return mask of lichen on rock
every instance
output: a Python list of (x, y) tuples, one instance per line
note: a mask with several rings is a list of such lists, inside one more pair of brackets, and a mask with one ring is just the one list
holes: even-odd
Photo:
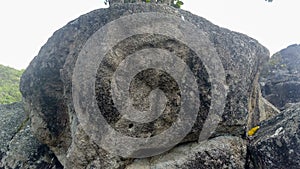
[(276, 53), (272, 56), (270, 60), (264, 67), (260, 81), (262, 88), (262, 93), (265, 98), (279, 109), (282, 110), (285, 108), (286, 104), (300, 102), (300, 65), (300, 45), (295, 44), (288, 47)]
[(22, 103), (15, 103), (7, 105), (0, 105), (0, 125), (1, 129), (0, 138), (0, 169), (30, 169), (43, 168), (60, 169), (64, 167), (59, 163), (56, 157), (51, 151), (47, 145), (40, 143), (32, 133), (30, 129), (30, 121), (28, 117), (24, 111)]
[[(32, 130), (39, 140), (50, 148), (65, 168), (124, 168), (130, 164), (135, 165), (134, 159), (120, 157), (106, 151), (95, 142), (99, 133), (87, 133), (85, 128), (98, 129), (94, 124), (100, 119), (95, 118), (87, 119), (96, 122), (89, 125), (83, 125), (80, 121), (73, 102), (72, 93), (72, 79), (75, 65), (82, 48), (91, 36), (105, 25), (121, 17), (140, 13), (155, 12), (180, 18), (184, 17), (184, 22), (191, 22), (200, 33), (198, 38), (202, 40), (203, 45), (198, 48), (204, 54), (215, 52), (219, 56), (225, 75), (225, 82), (216, 87), (229, 88), (225, 103), (224, 113), (218, 117), (220, 122), (216, 130), (211, 135), (214, 139), (207, 140), (203, 143), (197, 143), (199, 135), (210, 109), (211, 101), (212, 80), (204, 64), (187, 45), (175, 39), (157, 34), (146, 34), (133, 36), (124, 40), (112, 47), (112, 51), (106, 55), (104, 62), (100, 63), (96, 75), (95, 88), (98, 107), (102, 110), (108, 124), (118, 131), (132, 137), (150, 138), (161, 133), (169, 128), (176, 119), (176, 113), (179, 109), (177, 102), (180, 97), (180, 91), (174, 80), (163, 72), (150, 70), (142, 72), (136, 76), (130, 87), (131, 94), (138, 108), (145, 109), (149, 105), (147, 101), (141, 100), (154, 89), (160, 88), (169, 100), (165, 108), (166, 114), (161, 118), (152, 123), (146, 124), (133, 123), (122, 119), (120, 114), (116, 109), (111, 98), (111, 76), (117, 66), (126, 56), (145, 48), (158, 48), (163, 49), (181, 58), (196, 76), (199, 93), (200, 105), (195, 124), (186, 137), (182, 139), (181, 144), (193, 144), (196, 149), (182, 148), (186, 151), (194, 152), (194, 156), (183, 158), (195, 158), (192, 160), (188, 160), (186, 165), (190, 168), (200, 167), (203, 163), (208, 166), (242, 168), (244, 163), (245, 143), (244, 137), (247, 129), (249, 113), (253, 110), (248, 109), (251, 101), (257, 101), (259, 97), (252, 94), (258, 84), (258, 75), (262, 65), (268, 60), (269, 53), (267, 49), (248, 36), (221, 28), (200, 17), (183, 10), (173, 8), (167, 5), (151, 4), (115, 4), (109, 8), (96, 10), (82, 16), (69, 23), (55, 33), (41, 49), (38, 56), (34, 58), (30, 65), (24, 73), (21, 80), (21, 89), (27, 108), (30, 113)], [(223, 146), (225, 152), (233, 155), (220, 154), (212, 148), (206, 150), (205, 145), (214, 145)], [(259, 104), (253, 104), (252, 108), (259, 108)], [(234, 160), (235, 164), (230, 164), (231, 156)], [(226, 157), (225, 161), (221, 161), (220, 156)], [(234, 148), (233, 142), (241, 146)], [(172, 32), (172, 33), (180, 36), (180, 32)], [(80, 104), (90, 104), (83, 100)], [(225, 145), (220, 145), (223, 139)], [(199, 162), (204, 156), (208, 157)], [(84, 65), (87, 69), (91, 65)], [(86, 83), (91, 79), (85, 79)], [(167, 151), (166, 157), (170, 156)], [(253, 124), (257, 122), (254, 118)]]
[(300, 127), (300, 102), (291, 106), (276, 116), (262, 123), (260, 129), (254, 136), (253, 140), (251, 140), (249, 147), (249, 152), (251, 163), (252, 168), (258, 169), (269, 168), (279, 169), (286, 168), (298, 168), (300, 165)]

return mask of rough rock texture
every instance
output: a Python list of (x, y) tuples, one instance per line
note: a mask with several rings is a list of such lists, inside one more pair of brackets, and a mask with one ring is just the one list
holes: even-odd
[(8, 151), (8, 145), (10, 141), (15, 135), (19, 129), (20, 126), (26, 118), (26, 116), (23, 112), (22, 104), (20, 103), (12, 103), (14, 104), (4, 105), (0, 105), (0, 121), (1, 119), (0, 126), (1, 130), (0, 135), (0, 155), (1, 159), (6, 151)]
[[(269, 55), (268, 50), (261, 45), (255, 40), (243, 35), (217, 26), (202, 18), (182, 10), (163, 5), (149, 4), (116, 4), (107, 9), (99, 9), (82, 16), (68, 24), (53, 35), (43, 47), (22, 76), (21, 83), (21, 90), (30, 113), (32, 129), (39, 139), (50, 147), (65, 168), (122, 168), (132, 163), (132, 159), (124, 159), (106, 152), (86, 134), (84, 128), (89, 126), (81, 126), (74, 108), (72, 97), (72, 77), (74, 68), (78, 55), (88, 38), (100, 28), (106, 24), (122, 16), (145, 12), (157, 12), (169, 14), (179, 17), (194, 24), (208, 40), (204, 45), (216, 51), (220, 58), (226, 74), (226, 84), (221, 84), (228, 87), (228, 95), (226, 99), (225, 112), (222, 116), (220, 124), (213, 136), (227, 135), (244, 136), (246, 128), (258, 122), (255, 118), (249, 126), (247, 117), (259, 104), (251, 104), (260, 98), (250, 96), (256, 90), (255, 86), (258, 86), (258, 73), (263, 63), (267, 61)], [(168, 128), (173, 121), (175, 117), (168, 117), (177, 111), (176, 102), (178, 98), (178, 88), (172, 79), (160, 72), (150, 71), (137, 75), (137, 79), (133, 83), (132, 92), (138, 102), (154, 88), (158, 87), (165, 91), (170, 102), (166, 107), (167, 118), (158, 120), (150, 124), (138, 124), (126, 121), (122, 121), (110, 98), (110, 74), (115, 71), (116, 64), (126, 56), (141, 49), (150, 47), (162, 48), (174, 53), (185, 61), (197, 77), (197, 83), (200, 91), (201, 105), (195, 125), (184, 141), (189, 142), (197, 141), (200, 132), (204, 121), (207, 116), (211, 102), (210, 97), (211, 86), (208, 75), (201, 61), (196, 59), (195, 54), (183, 44), (173, 39), (158, 35), (139, 35), (127, 39), (115, 46), (112, 52), (107, 55), (106, 62), (102, 64), (98, 70), (96, 86), (98, 106), (106, 113), (102, 114), (113, 128), (134, 137), (145, 137), (155, 135)], [(136, 90), (142, 90), (140, 95)], [(226, 165), (221, 163), (215, 166)], [(141, 103), (143, 108), (147, 107)], [(203, 51), (208, 49), (203, 47)], [(93, 133), (96, 137), (98, 133)]]
[(0, 169), (31, 169), (44, 168), (59, 169), (63, 166), (60, 164), (55, 156), (49, 149), (46, 145), (40, 143), (32, 134), (30, 130), (29, 119), (24, 112), (23, 108), (23, 104), (19, 103), (15, 103), (8, 105), (0, 105), (0, 125), (1, 129), (0, 142)]
[(260, 122), (271, 118), (275, 116), (280, 113), (282, 112), (279, 110), (267, 100), (265, 98), (261, 97), (260, 102), (260, 107), (261, 105), (260, 110), (261, 110), (260, 113)]
[(262, 123), (260, 128), (251, 141), (249, 147), (249, 153), (252, 164), (250, 164), (249, 168), (262, 169), (284, 169), (282, 168), (298, 169), (300, 165), (300, 103), (291, 106), (284, 111), (280, 114)]
[(264, 68), (260, 81), (262, 86), (262, 93), (264, 97), (279, 109), (283, 109), (287, 103), (295, 103), (300, 102), (300, 60), (300, 45), (292, 45), (288, 47), (273, 55), (270, 60)]
[[(255, 93), (256, 97), (253, 97), (254, 103), (256, 100), (256, 104), (258, 104), (258, 106), (255, 106), (253, 107), (254, 109), (253, 113), (254, 117), (253, 121), (257, 123), (256, 124), (252, 124), (252, 126), (256, 126), (259, 122), (269, 119), (280, 113), (281, 113), (280, 110), (273, 105), (267, 100), (262, 96), (260, 85), (257, 85), (257, 89)], [(258, 100), (255, 98), (259, 98)]]
[(126, 169), (163, 169), (186, 168), (198, 169), (219, 168), (227, 168), (242, 169), (245, 167), (246, 157), (246, 141), (238, 137), (221, 136), (209, 140), (198, 143), (192, 143), (184, 145), (181, 145), (164, 154), (152, 158), (144, 159), (140, 160), (140, 159), (134, 161), (134, 163), (126, 167)]
[[(261, 121), (266, 120), (280, 113), (280, 111), (267, 100), (264, 98), (263, 97), (261, 93), (261, 89), (259, 84), (256, 85), (255, 84), (251, 94), (251, 99), (249, 105), (248, 124), (248, 129), (250, 129), (253, 127), (258, 125)], [(259, 77), (258, 75), (257, 78)]]

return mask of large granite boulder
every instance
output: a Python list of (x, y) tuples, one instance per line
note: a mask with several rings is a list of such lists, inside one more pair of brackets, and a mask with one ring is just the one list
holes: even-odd
[(28, 116), (24, 112), (22, 103), (15, 103), (7, 105), (0, 105), (0, 126), (1, 130), (0, 137), (0, 169), (30, 169), (45, 168), (58, 169), (63, 168), (53, 153), (49, 149), (46, 145), (39, 142), (33, 135), (30, 130), (30, 120)]
[(160, 169), (188, 168), (195, 169), (226, 168), (243, 169), (246, 163), (247, 141), (241, 138), (232, 136), (222, 136), (198, 143), (192, 143), (179, 146), (173, 149), (169, 152), (161, 155), (150, 158), (140, 160), (140, 159), (135, 160), (132, 164), (126, 167), (126, 169), (153, 169), (151, 168)]
[(17, 133), (18, 129), (23, 122), (26, 118), (26, 116), (24, 112), (23, 113), (23, 108), (21, 103), (12, 103), (14, 104), (4, 105), (0, 105), (0, 119), (1, 121), (0, 126), (1, 130), (0, 137), (0, 158), (1, 160), (4, 155), (7, 150), (8, 152), (8, 146), (10, 141), (14, 136)]
[[(227, 30), (219, 27), (202, 18), (185, 11), (164, 5), (152, 4), (114, 4), (110, 8), (96, 10), (77, 18), (55, 33), (41, 49), (24, 73), (21, 79), (21, 90), (31, 118), (31, 128), (40, 141), (48, 145), (65, 168), (123, 168), (130, 165), (134, 165), (136, 156), (147, 157), (147, 153), (159, 154), (172, 148), (174, 143), (188, 144), (195, 143), (187, 150), (200, 155), (192, 155), (184, 158), (196, 158), (189, 163), (190, 168), (202, 165), (196, 162), (198, 158), (202, 158), (206, 150), (204, 146), (214, 144), (215, 140), (207, 140), (208, 138), (226, 135), (233, 138), (218, 138), (226, 140), (224, 150), (230, 152), (234, 158), (243, 153), (244, 142), (234, 137), (244, 137), (246, 130), (259, 122), (259, 108), (258, 79), (259, 71), (263, 63), (267, 61), (269, 57), (268, 50), (253, 39), (245, 35)], [(166, 103), (161, 116), (150, 122), (146, 121), (157, 115), (125, 114), (127, 118), (123, 118), (123, 114), (117, 110), (118, 106), (115, 102), (124, 97), (111, 98), (119, 92), (111, 92), (116, 88), (128, 87), (133, 107), (141, 111), (153, 108), (152, 104)], [(124, 138), (136, 140), (151, 140), (162, 134), (166, 133), (165, 137), (158, 139), (158, 143), (172, 142), (169, 147), (160, 147), (159, 143), (143, 149), (131, 150), (136, 147), (114, 134), (107, 141), (106, 132), (111, 129), (124, 134)], [(181, 114), (180, 103), (186, 93), (193, 99), (185, 103), (195, 103), (198, 107), (194, 109), (188, 106), (186, 110), (197, 110), (195, 114)], [(123, 78), (128, 77), (141, 60), (145, 64), (152, 65), (151, 69), (145, 69), (135, 74), (128, 85)], [(187, 125), (186, 137), (178, 138), (182, 132), (174, 133), (163, 132), (172, 127), (175, 122), (180, 126)], [(236, 164), (227, 164), (230, 157), (224, 154), (227, 162), (218, 161), (214, 164), (207, 164), (207, 166), (228, 166), (240, 168), (243, 162), (238, 160)], [(179, 79), (189, 81), (185, 87), (177, 83), (177, 76), (170, 76), (174, 71), (180, 75)], [(188, 76), (178, 73), (184, 71), (188, 67), (195, 80), (190, 82)], [(101, 146), (103, 142), (115, 144), (119, 148), (112, 153), (110, 147)], [(157, 65), (163, 64), (175, 67), (166, 70), (154, 69)], [(234, 152), (228, 149), (232, 148), (231, 140), (242, 146)], [(117, 152), (126, 149), (131, 153), (123, 158)], [(107, 42), (100, 42), (108, 39), (112, 41), (119, 39), (118, 35), (124, 38), (114, 44)], [(151, 61), (138, 57), (146, 55), (158, 58)], [(129, 64), (121, 62), (130, 56), (134, 59)], [(219, 155), (212, 149), (212, 159), (224, 156)], [(88, 50), (93, 41), (98, 47)], [(115, 72), (119, 72), (118, 78), (112, 78)], [(186, 36), (190, 38), (191, 44), (184, 40)], [(172, 53), (175, 57), (169, 62), (171, 56), (167, 53)], [(144, 99), (154, 95), (154, 100)], [(204, 163), (215, 161), (208, 158)], [(148, 21), (150, 15), (155, 22)], [(103, 60), (96, 59), (104, 54)], [(142, 33), (145, 29), (152, 33)], [(124, 37), (124, 32), (132, 36)], [(124, 85), (111, 85), (119, 82)], [(93, 100), (87, 100), (91, 95)], [(100, 52), (108, 49), (107, 53)], [(122, 22), (122, 18), (129, 19)], [(97, 114), (98, 108), (102, 112)], [(194, 122), (189, 124), (185, 120)], [(183, 119), (176, 120), (179, 117)]]
[(300, 45), (292, 45), (282, 50), (273, 55), (270, 60), (266, 65), (262, 73), (260, 81), (262, 86), (262, 93), (264, 97), (279, 109), (283, 109), (287, 103), (295, 103), (300, 102)]
[(260, 128), (251, 140), (249, 147), (250, 163), (248, 167), (258, 169), (281, 169), (286, 168), (295, 169), (299, 168), (300, 164), (300, 103), (292, 105), (281, 113), (274, 117), (260, 124)]
[(280, 113), (280, 110), (278, 109), (262, 96), (261, 89), (259, 84), (255, 85), (254, 85), (253, 89), (252, 89), (249, 106), (248, 122), (248, 126), (250, 126), (248, 129), (251, 127), (257, 126), (260, 122), (268, 119)]

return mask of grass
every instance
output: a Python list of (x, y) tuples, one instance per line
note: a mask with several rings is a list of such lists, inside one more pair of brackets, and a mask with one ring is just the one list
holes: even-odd
[(20, 78), (24, 70), (17, 70), (6, 66), (0, 65), (0, 104), (9, 104), (15, 102), (21, 101), (22, 97), (20, 92), (19, 90), (19, 86)]

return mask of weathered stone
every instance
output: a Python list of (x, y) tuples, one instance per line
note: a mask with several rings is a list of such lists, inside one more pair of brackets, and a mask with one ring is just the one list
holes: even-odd
[(265, 98), (261, 97), (260, 102), (260, 107), (261, 105), (260, 111), (261, 109), (260, 118), (260, 122), (271, 118), (275, 116), (280, 113), (282, 112), (279, 110), (267, 100)]
[(10, 141), (8, 148), (9, 150), (5, 153), (6, 155), (4, 156), (2, 160), (3, 166), (5, 168), (13, 168), (32, 169), (43, 168), (60, 169), (64, 167), (58, 162), (58, 161), (55, 155), (51, 152), (47, 146), (48, 145), (41, 144), (31, 133), (29, 124), (27, 124), (26, 127), (17, 133), (14, 138)]
[(292, 45), (288, 47), (273, 55), (268, 63), (264, 68), (260, 81), (262, 86), (262, 93), (264, 97), (279, 109), (284, 109), (284, 106), (288, 103), (295, 103), (300, 102), (300, 60), (300, 45)]
[(251, 163), (249, 164), (250, 168), (261, 169), (281, 169), (286, 168), (295, 169), (299, 168), (300, 164), (300, 103), (291, 106), (285, 110), (280, 114), (260, 124), (260, 128), (251, 140), (249, 147), (249, 152)]
[(19, 103), (16, 103), (8, 105), (0, 105), (0, 119), (1, 121), (0, 125), (1, 129), (0, 142), (1, 147), (0, 156), (0, 169), (32, 169), (41, 168), (58, 169), (63, 168), (53, 153), (49, 149), (46, 144), (41, 144), (32, 134), (30, 130), (29, 119), (24, 112), (23, 108), (23, 104)]
[(197, 169), (220, 168), (227, 168), (242, 169), (245, 167), (246, 157), (246, 151), (247, 147), (246, 145), (246, 141), (240, 138), (236, 137), (225, 136), (221, 136), (209, 140), (198, 143), (192, 143), (179, 146), (164, 154), (151, 158), (143, 159), (139, 159), (135, 160), (132, 164), (126, 167), (126, 169), (167, 169), (184, 168)]
[(2, 159), (4, 153), (8, 151), (8, 146), (11, 139), (15, 136), (18, 131), (20, 126), (26, 118), (26, 116), (23, 112), (23, 108), (21, 103), (12, 103), (14, 104), (4, 105), (0, 105), (0, 126), (1, 130), (0, 135), (0, 159)]
[(247, 128), (250, 129), (253, 127), (258, 125), (261, 121), (266, 120), (280, 113), (280, 110), (279, 110), (264, 98), (262, 97), (260, 85), (258, 84), (254, 86), (251, 96), (251, 100), (250, 101), (249, 106), (248, 123)]
[[(249, 104), (248, 122), (247, 127), (248, 130), (256, 126), (262, 121), (270, 118), (271, 117), (275, 116), (275, 115), (280, 113), (281, 112), (264, 98), (262, 97), (260, 85), (259, 84), (255, 84), (252, 90), (251, 97)], [(257, 76), (257, 80), (259, 78), (258, 74)]]
[[(221, 28), (202, 18), (185, 11), (164, 5), (150, 4), (116, 4), (107, 9), (96, 10), (80, 17), (56, 32), (41, 49), (38, 56), (34, 59), (24, 73), (21, 80), (21, 91), (31, 114), (32, 126), (33, 131), (43, 143), (47, 144), (66, 168), (121, 168), (131, 163), (133, 159), (124, 159), (104, 151), (91, 137), (99, 136), (99, 133), (86, 134), (86, 127), (99, 128), (93, 124), (83, 125), (78, 121), (78, 113), (75, 112), (72, 95), (72, 77), (77, 58), (81, 50), (89, 38), (102, 27), (108, 23), (123, 16), (128, 16), (134, 13), (157, 12), (177, 16), (195, 25), (200, 32), (199, 39), (203, 39), (203, 46), (199, 46), (203, 53), (208, 52), (216, 52), (220, 58), (224, 69), (226, 82), (219, 86), (228, 87), (228, 93), (225, 104), (225, 108), (219, 126), (213, 135), (227, 135), (244, 136), (248, 120), (250, 96), (258, 84), (257, 77), (262, 64), (268, 59), (269, 52), (255, 40), (244, 35)], [(122, 121), (120, 113), (115, 108), (111, 98), (110, 91), (111, 74), (115, 71), (116, 67), (125, 56), (146, 48), (161, 48), (173, 53), (185, 61), (197, 78), (197, 83), (200, 95), (201, 106), (193, 129), (182, 142), (190, 142), (197, 141), (204, 122), (208, 114), (211, 103), (211, 83), (205, 65), (196, 56), (194, 52), (178, 40), (156, 34), (133, 36), (124, 40), (113, 47), (113, 51), (107, 54), (105, 62), (101, 63), (98, 70), (95, 90), (99, 108), (104, 111), (103, 115), (111, 126), (116, 130), (132, 137), (149, 137), (156, 135), (169, 128), (176, 118), (178, 107), (177, 103), (179, 96), (179, 91), (173, 79), (159, 71), (148, 71), (138, 74), (132, 84), (132, 94), (137, 106), (142, 109), (147, 108), (147, 102), (143, 98), (156, 88), (163, 90), (170, 102), (166, 105), (166, 115), (164, 119), (160, 119), (150, 124), (140, 124), (129, 121)], [(91, 65), (84, 65), (87, 69)], [(254, 96), (254, 100), (259, 99)]]
[[(145, 0), (144, 1), (142, 0), (108, 0), (109, 5), (112, 5), (120, 3), (145, 3)], [(149, 0), (151, 1), (147, 2), (148, 3), (161, 3), (169, 5), (173, 5), (171, 4), (174, 3), (174, 0), (157, 0), (159, 1), (155, 0)]]

